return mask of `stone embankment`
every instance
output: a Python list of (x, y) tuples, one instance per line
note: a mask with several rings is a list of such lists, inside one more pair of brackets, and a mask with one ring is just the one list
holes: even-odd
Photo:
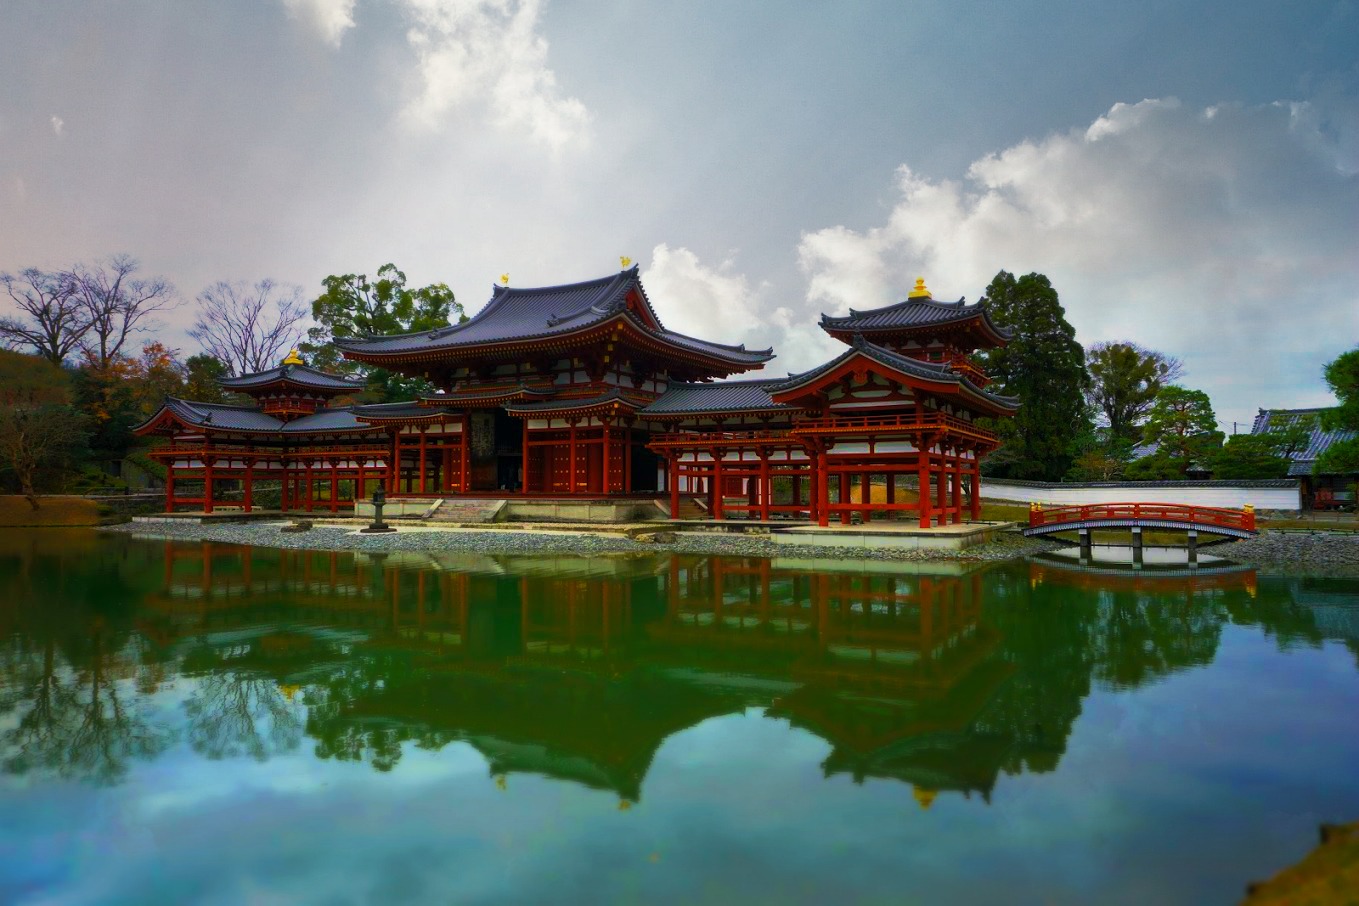
[(306, 531), (284, 532), (285, 523), (200, 524), (184, 522), (158, 523), (127, 523), (105, 529), (149, 537), (312, 550), (353, 550), (366, 552), (423, 551), (449, 551), (488, 554), (594, 554), (675, 552), (728, 556), (777, 557), (805, 557), (905, 561), (940, 560), (990, 561), (1013, 559), (1058, 546), (1051, 542), (1004, 533), (992, 542), (961, 551), (830, 548), (774, 544), (765, 535), (658, 531), (639, 535), (648, 540), (636, 540), (621, 532), (600, 532), (585, 530), (409, 530), (388, 534), (360, 535), (352, 527), (319, 524)]
[(1287, 530), (1264, 530), (1257, 537), (1208, 548), (1214, 554), (1241, 563), (1282, 572), (1334, 575), (1359, 575), (1359, 532), (1342, 532)]

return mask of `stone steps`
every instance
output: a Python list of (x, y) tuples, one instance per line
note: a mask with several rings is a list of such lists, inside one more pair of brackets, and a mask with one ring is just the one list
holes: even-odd
[(497, 499), (489, 500), (453, 500), (445, 499), (431, 512), (422, 517), (423, 521), (445, 523), (467, 523), (471, 524), (495, 522), (500, 512), (505, 507), (505, 501)]

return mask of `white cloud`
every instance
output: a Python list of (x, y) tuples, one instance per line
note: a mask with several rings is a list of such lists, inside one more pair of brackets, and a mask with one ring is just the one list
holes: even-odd
[(452, 110), (482, 108), (493, 122), (504, 129), (526, 131), (536, 140), (557, 151), (586, 138), (590, 116), (582, 101), (562, 94), (553, 71), (547, 65), (548, 42), (539, 32), (541, 0), (398, 0), (413, 22), (406, 36), (418, 59), (419, 91), (404, 111), (410, 121), (425, 128), (437, 127)]
[[(721, 343), (743, 343), (754, 350), (773, 346), (778, 358), (766, 368), (768, 376), (779, 376), (789, 370), (802, 370), (836, 353), (836, 343), (818, 330), (810, 331), (802, 315), (770, 298), (772, 287), (766, 283), (755, 285), (743, 274), (735, 271), (734, 261), (727, 259), (714, 269), (703, 264), (695, 253), (684, 247), (672, 249), (664, 242), (653, 249), (651, 263), (641, 274), (648, 296), (667, 329)], [(745, 377), (765, 376), (758, 372)]]
[(974, 162), (963, 181), (930, 180), (902, 166), (897, 173), (897, 200), (885, 224), (861, 232), (839, 225), (805, 234), (798, 249), (812, 307), (838, 311), (898, 301), (920, 273), (939, 297), (978, 296), (998, 269), (1044, 272), (1051, 278), (1084, 342), (1128, 337), (1184, 358), (1189, 369), (1187, 383), (1209, 391), (1219, 409), (1244, 413), (1254, 407), (1325, 402), (1318, 371), (1323, 360), (1352, 345), (1359, 332), (1359, 183), (1355, 176), (1353, 119), (1312, 104), (1224, 105), (1197, 111), (1167, 99), (1116, 105), (1086, 128), (1019, 144)]
[(342, 41), (344, 33), (355, 26), (353, 13), (357, 0), (281, 0), (290, 18), (302, 21), (315, 30), (320, 38), (330, 45), (338, 48)]
[(50, 124), (54, 134), (58, 137), (62, 136), (64, 128), (64, 121), (60, 116), (53, 115), (50, 119)]

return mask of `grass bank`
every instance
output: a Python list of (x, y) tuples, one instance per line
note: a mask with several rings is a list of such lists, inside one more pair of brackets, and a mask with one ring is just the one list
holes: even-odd
[(78, 497), (46, 496), (39, 498), (39, 507), (35, 510), (25, 497), (16, 495), (0, 495), (0, 527), (7, 528), (32, 527), (73, 527), (96, 526), (105, 521), (100, 506), (94, 501)]

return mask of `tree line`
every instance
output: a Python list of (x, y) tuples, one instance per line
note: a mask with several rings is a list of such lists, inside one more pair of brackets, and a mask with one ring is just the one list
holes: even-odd
[[(332, 343), (336, 338), (424, 331), (466, 318), (448, 285), (408, 286), (406, 275), (391, 263), (379, 267), (373, 280), (364, 274), (329, 275), (321, 293), (308, 301), (301, 288), (273, 281), (217, 281), (186, 301), (164, 277), (144, 275), (136, 258), (122, 254), (56, 271), (31, 268), (0, 274), (9, 312), (0, 323), (0, 491), (19, 491), (36, 508), (40, 491), (79, 492), (121, 484), (103, 469), (108, 462), (131, 461), (155, 475), (163, 470), (144, 455), (132, 428), (154, 413), (168, 396), (210, 403), (245, 403), (221, 391), (220, 378), (260, 371), (278, 364), (290, 348), (301, 347), (315, 366), (365, 378), (365, 389), (354, 397), (356, 402), (387, 402), (430, 390), (425, 383), (341, 359)], [(190, 304), (194, 311), (188, 335), (200, 347), (187, 356), (158, 339), (163, 315)]]
[[(1323, 377), (1341, 404), (1313, 419), (1297, 419), (1259, 433), (1223, 435), (1207, 393), (1181, 384), (1186, 372), (1181, 360), (1129, 340), (1099, 343), (1083, 349), (1048, 278), (1036, 272), (1018, 278), (1002, 269), (990, 283), (983, 299), (993, 320), (1014, 333), (1007, 346), (978, 354), (978, 364), (997, 381), (990, 389), (1021, 400), (1017, 416), (992, 424), (1003, 444), (982, 466), (986, 475), (1030, 480), (1174, 480), (1207, 473), (1222, 479), (1285, 478), (1293, 455), (1309, 446), (1315, 428), (1359, 431), (1359, 347), (1343, 354), (1324, 367)], [(1358, 438), (1333, 443), (1315, 463), (1318, 473), (1359, 474)]]

